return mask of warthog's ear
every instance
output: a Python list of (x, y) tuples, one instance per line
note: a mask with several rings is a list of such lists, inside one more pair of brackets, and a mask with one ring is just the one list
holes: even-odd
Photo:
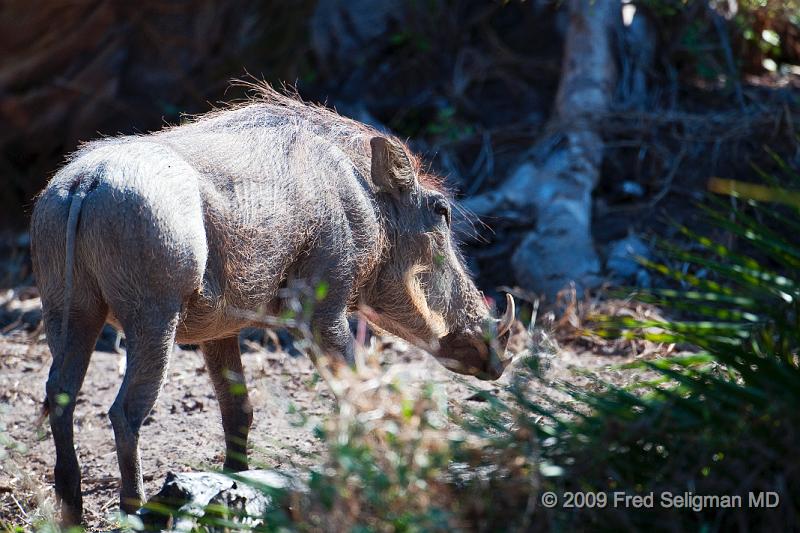
[(370, 141), (372, 155), (371, 160), (371, 170), (372, 180), (379, 190), (396, 194), (411, 191), (416, 188), (416, 179), (412, 163), (404, 147), (384, 137), (373, 137)]

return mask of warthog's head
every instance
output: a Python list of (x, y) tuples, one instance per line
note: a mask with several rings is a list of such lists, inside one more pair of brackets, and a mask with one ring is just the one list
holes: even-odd
[(388, 236), (388, 251), (368, 298), (368, 318), (377, 326), (429, 350), (449, 370), (486, 379), (496, 379), (501, 375), (510, 358), (504, 357), (514, 318), (514, 300), (508, 294), (505, 314), (499, 319), (492, 316), (483, 296), (468, 274), (451, 230), (452, 203), (444, 193), (419, 178), (417, 168), (405, 148), (400, 144), (382, 137), (373, 137), (371, 141), (371, 176), (380, 198)]

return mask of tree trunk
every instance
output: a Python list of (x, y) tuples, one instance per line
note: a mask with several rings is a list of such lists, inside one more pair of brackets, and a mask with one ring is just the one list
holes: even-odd
[(556, 110), (548, 128), (550, 134), (539, 142), (500, 190), (468, 200), (465, 205), (479, 216), (499, 212), (533, 212), (537, 221), (535, 229), (525, 236), (512, 257), (512, 265), (518, 282), (524, 287), (553, 297), (571, 282), (575, 282), (579, 290), (594, 286), (599, 282), (600, 262), (593, 245), (591, 234), (591, 193), (599, 178), (604, 146), (598, 125), (609, 108), (615, 89), (616, 71), (611, 45), (612, 29), (620, 14), (620, 3), (615, 0), (571, 0), (569, 4), (570, 20), (567, 32), (561, 77), (556, 103)]

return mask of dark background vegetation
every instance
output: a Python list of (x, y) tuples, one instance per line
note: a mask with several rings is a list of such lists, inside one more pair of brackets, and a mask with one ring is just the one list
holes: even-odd
[[(356, 118), (392, 130), (425, 155), (435, 170), (446, 175), (461, 199), (493, 191), (549, 140), (569, 20), (568, 3), (538, 0), (501, 2), (424, 0), (255, 2), (245, 1), (38, 2), (8, 0), (0, 10), (0, 228), (18, 232), (26, 227), (34, 195), (70, 153), (82, 142), (103, 135), (142, 133), (180, 122), (184, 114), (201, 113), (222, 102), (244, 97), (243, 89), (229, 86), (229, 79), (250, 77), (294, 85), (305, 100), (322, 102)], [(770, 167), (764, 144), (794, 162), (800, 157), (796, 136), (800, 74), (800, 37), (797, 5), (771, 0), (720, 1), (644, 0), (636, 2), (636, 31), (616, 20), (612, 38), (617, 81), (609, 111), (598, 123), (606, 148), (592, 203), (592, 232), (602, 261), (613, 255), (613, 244), (633, 231), (663, 233), (663, 213), (681, 221), (691, 217), (691, 203), (699, 199), (709, 176), (741, 177), (756, 163)], [(469, 242), (468, 254), (485, 288), (518, 283), (510, 270), (492, 266), (506, 263), (522, 238), (537, 227), (536, 208), (484, 215), (491, 232), (479, 226), (483, 238)], [(630, 270), (610, 268), (603, 273), (635, 283)]]

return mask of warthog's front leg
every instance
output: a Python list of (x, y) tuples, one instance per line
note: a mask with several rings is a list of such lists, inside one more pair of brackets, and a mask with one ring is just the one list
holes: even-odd
[(336, 249), (317, 248), (310, 253), (306, 259), (306, 270), (300, 272), (300, 277), (310, 280), (319, 280), (328, 287), (326, 293), (315, 303), (310, 325), (314, 340), (328, 356), (346, 361), (350, 365), (355, 365), (355, 341), (349, 327), (347, 311), (348, 302), (351, 298), (355, 278), (356, 264), (345, 257), (337, 256), (332, 252)]
[(210, 378), (214, 387), (220, 408), (226, 444), (226, 452), (224, 470), (236, 472), (248, 469), (247, 453), (247, 439), (253, 416), (244, 377), (238, 338), (237, 336), (203, 343), (202, 348)]
[(328, 307), (323, 307), (316, 312), (312, 318), (312, 329), (320, 346), (327, 356), (341, 358), (351, 366), (355, 364), (355, 341), (349, 327), (346, 311), (338, 307), (332, 309)]

